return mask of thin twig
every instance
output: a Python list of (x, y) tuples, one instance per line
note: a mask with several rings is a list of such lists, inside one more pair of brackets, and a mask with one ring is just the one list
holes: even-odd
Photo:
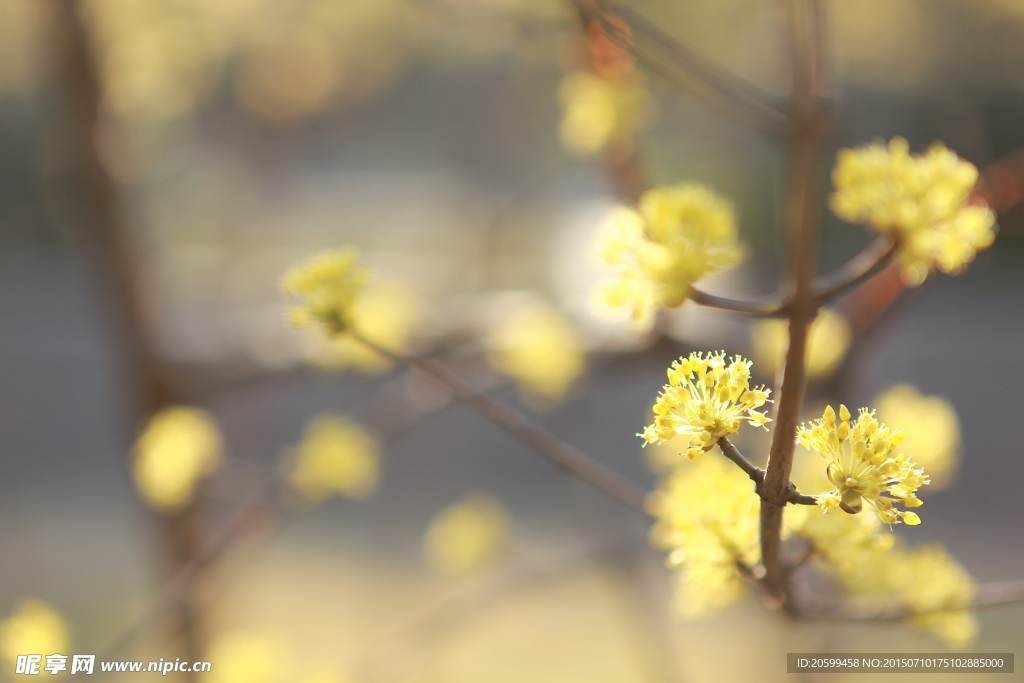
[(805, 618), (817, 621), (833, 621), (837, 622), (892, 621), (945, 612), (958, 609), (976, 609), (1000, 607), (1024, 603), (1024, 579), (996, 582), (983, 584), (979, 587), (973, 600), (961, 607), (918, 611), (909, 610), (905, 605), (886, 605), (875, 609), (865, 610), (858, 610), (849, 606), (823, 612), (800, 615)]
[[(782, 130), (785, 119), (784, 113), (770, 94), (717, 65), (663, 31), (639, 13), (619, 3), (607, 2), (596, 3), (592, 0), (570, 0), (581, 14), (590, 20), (599, 22), (606, 31), (629, 48), (636, 58), (675, 84), (685, 88), (713, 94), (734, 113), (749, 119), (753, 117), (758, 127), (777, 133)], [(609, 13), (621, 17), (637, 35), (647, 38), (651, 44), (657, 46), (667, 59), (670, 68), (647, 51), (646, 46), (638, 46), (613, 22), (609, 20)]]
[[(99, 659), (114, 659), (132, 643), (142, 629), (149, 621), (186, 596), (192, 595), (196, 583), (212, 563), (222, 557), (257, 525), (271, 523), (274, 518), (270, 515), (273, 490), (268, 488), (253, 495), (237, 509), (207, 549), (200, 555), (185, 562), (153, 597), (146, 606), (121, 632), (103, 652)], [(176, 614), (182, 621), (185, 615)]]
[(776, 297), (753, 299), (741, 299), (711, 294), (697, 288), (691, 287), (689, 298), (697, 304), (713, 308), (740, 313), (757, 317), (780, 317), (786, 315), (787, 305)]
[(838, 296), (856, 287), (884, 269), (897, 246), (896, 242), (887, 236), (879, 236), (861, 252), (831, 274), (817, 278), (813, 284), (819, 306), (823, 305)]
[[(731, 442), (727, 437), (720, 437), (718, 441), (719, 446), (725, 456), (736, 464), (756, 483), (758, 495), (763, 497), (763, 488), (766, 471), (752, 464)], [(817, 505), (817, 499), (813, 496), (805, 495), (798, 492), (794, 483), (790, 482), (787, 489), (786, 503), (805, 505)]]
[(595, 461), (578, 449), (562, 441), (504, 403), (479, 392), (446, 367), (430, 359), (397, 353), (383, 348), (354, 331), (350, 331), (353, 337), (365, 345), (397, 362), (415, 367), (449, 388), (458, 401), (578, 479), (601, 491), (631, 509), (645, 516), (650, 516), (645, 505), (646, 495), (644, 491), (605, 466)]

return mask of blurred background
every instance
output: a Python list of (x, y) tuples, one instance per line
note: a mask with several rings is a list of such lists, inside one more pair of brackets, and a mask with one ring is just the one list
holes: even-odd
[[(667, 72), (664, 54), (632, 73), (629, 115), (609, 116), (579, 78), (602, 68), (600, 44), (571, 3), (554, 0), (0, 0), (0, 613), (6, 619), (37, 599), (62, 616), (67, 653), (95, 653), (102, 659), (209, 658), (214, 682), (433, 681), (462, 682), (786, 680), (785, 652), (942, 652), (942, 644), (898, 624), (795, 624), (762, 609), (754, 596), (708, 620), (676, 618), (663, 553), (648, 547), (648, 521), (572, 481), (417, 375), (346, 349), (328, 349), (284, 324), (279, 276), (315, 251), (353, 245), (383, 282), (403, 282), (402, 295), (381, 295), (381, 325), (488, 391), (535, 414), (539, 423), (649, 491), (656, 479), (637, 438), (670, 361), (696, 348), (754, 355), (756, 331), (747, 320), (684, 305), (643, 336), (593, 315), (589, 292), (602, 273), (591, 257), (593, 232), (623, 193), (621, 162), (628, 157), (641, 187), (687, 179), (707, 183), (735, 201), (748, 262), (706, 284), (712, 292), (769, 293), (785, 269), (786, 146)], [(836, 307), (847, 322), (837, 357), (810, 389), (808, 419), (825, 400), (865, 406), (896, 383), (945, 399), (958, 416), (961, 461), (952, 484), (928, 498), (922, 526), (896, 530), (910, 544), (942, 542), (980, 582), (1024, 576), (1018, 488), (1024, 474), (1016, 420), (1022, 379), (1024, 163), (1024, 5), (1014, 0), (865, 0), (828, 3), (838, 126), (821, 168), (824, 273), (869, 243), (869, 234), (826, 214), (827, 173), (836, 148), (902, 134), (917, 151), (938, 139), (983, 170), (985, 196), (999, 214), (1000, 236), (960, 278), (937, 277), (907, 292), (890, 272)], [(628, 5), (695, 53), (781, 97), (788, 91), (783, 22), (773, 1), (643, 2)], [(133, 474), (133, 442), (154, 412), (173, 404), (203, 408), (222, 434), (219, 465), (182, 504), (148, 504)], [(357, 422), (375, 446), (332, 491), (304, 491), (292, 466), (316, 436), (316, 416), (332, 416), (335, 437)], [(519, 313), (560, 346), (539, 380), (517, 365), (501, 321)], [(1022, 606), (982, 612), (978, 652), (1023, 652)], [(638, 55), (653, 40), (633, 27)], [(756, 379), (775, 385), (767, 362)]]

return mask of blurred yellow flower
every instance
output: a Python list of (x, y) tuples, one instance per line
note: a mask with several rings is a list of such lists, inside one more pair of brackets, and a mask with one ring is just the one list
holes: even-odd
[(667, 371), (669, 382), (660, 393), (654, 406), (655, 420), (641, 435), (648, 443), (667, 442), (680, 435), (687, 439), (686, 459), (696, 460), (720, 438), (736, 432), (744, 421), (754, 426), (764, 426), (771, 419), (754, 409), (767, 404), (770, 391), (763, 387), (751, 389), (749, 385), (751, 362), (735, 355), (727, 366), (723, 351), (707, 354), (695, 352), (674, 362)]
[(910, 155), (907, 140), (896, 137), (885, 146), (878, 142), (858, 149), (842, 149), (832, 174), (836, 191), (831, 197), (831, 209), (841, 218), (848, 221), (868, 223), (876, 232), (892, 235), (898, 242), (897, 260), (903, 281), (910, 286), (917, 286), (936, 268), (947, 274), (959, 274), (973, 259), (976, 252), (991, 245), (995, 235), (995, 215), (986, 205), (971, 202), (971, 193), (977, 183), (978, 169), (937, 142), (924, 155)]
[(55, 654), (69, 654), (70, 636), (66, 621), (55, 609), (45, 602), (37, 599), (27, 599), (19, 602), (15, 607), (10, 617), (0, 623), (0, 654), (13, 665), (19, 655), (36, 654), (44, 656)]
[[(810, 327), (806, 357), (806, 368), (808, 376), (812, 378), (826, 377), (836, 370), (848, 350), (852, 337), (851, 327), (842, 315), (829, 309), (822, 309)], [(786, 321), (770, 319), (756, 322), (752, 328), (754, 349), (754, 356), (759, 366), (764, 366), (768, 371), (775, 373), (784, 360), (788, 335)]]
[(359, 265), (356, 250), (350, 248), (341, 250), (323, 252), (312, 257), (306, 263), (295, 266), (286, 272), (282, 279), (282, 288), (285, 294), (301, 300), (301, 304), (288, 310), (288, 318), (296, 328), (303, 328), (318, 325), (330, 336), (335, 336), (349, 329), (352, 323), (356, 299), (370, 275), (370, 271)]
[(960, 427), (956, 411), (950, 402), (940, 396), (924, 396), (909, 384), (894, 385), (874, 400), (879, 418), (889, 423), (900, 424), (907, 436), (900, 446), (901, 451), (913, 453), (918, 464), (928, 471), (933, 489), (944, 487), (955, 474), (961, 446)]
[(540, 302), (528, 302), (516, 308), (492, 329), (486, 341), (488, 361), (496, 370), (514, 379), (521, 394), (527, 399), (538, 399), (542, 402), (551, 403), (560, 401), (585, 369), (585, 357), (581, 340), (569, 322), (550, 307)]
[(286, 456), (284, 467), (286, 480), (308, 503), (319, 503), (334, 494), (352, 498), (365, 498), (375, 491), (379, 476), (380, 442), (361, 426), (344, 418), (320, 415), (307, 422), (302, 440)]
[(156, 509), (166, 512), (176, 511), (191, 501), (197, 481), (215, 472), (221, 461), (222, 439), (214, 418), (206, 411), (192, 407), (172, 407), (160, 411), (151, 418), (135, 445), (133, 472), (136, 485), (143, 498)]
[(797, 437), (800, 444), (826, 459), (828, 480), (836, 487), (833, 491), (818, 496), (818, 505), (825, 513), (838, 507), (850, 514), (860, 513), (864, 500), (875, 507), (883, 522), (890, 524), (902, 522), (912, 525), (921, 524), (917, 513), (899, 510), (893, 506), (898, 502), (907, 507), (919, 507), (923, 502), (915, 496), (917, 490), (928, 483), (928, 476), (905, 454), (891, 455), (903, 438), (902, 432), (892, 431), (874, 417), (874, 413), (862, 407), (856, 420), (851, 422), (851, 414), (843, 404), (839, 412), (839, 422), (835, 411), (831, 406), (827, 406), (821, 419), (799, 427)]
[(730, 462), (720, 458), (704, 458), (692, 467), (678, 468), (662, 481), (650, 500), (649, 508), (656, 519), (652, 532), (652, 544), (669, 552), (668, 564), (677, 570), (676, 604), (681, 614), (688, 617), (704, 616), (736, 600), (743, 594), (744, 582), (736, 567), (737, 560), (751, 567), (759, 561), (759, 517), (760, 501), (749, 478)]
[[(400, 282), (389, 281), (369, 283), (353, 301), (351, 315), (352, 323), (365, 338), (382, 348), (397, 353), (405, 352), (416, 326), (420, 308), (418, 299), (412, 289)], [(339, 370), (350, 368), (369, 374), (384, 372), (392, 367), (391, 360), (349, 336), (330, 336), (325, 334), (315, 336), (316, 349), (311, 362), (326, 369)]]
[(973, 615), (966, 607), (972, 602), (977, 590), (976, 584), (964, 568), (939, 545), (931, 545), (915, 548), (902, 556), (893, 568), (901, 600), (915, 616), (912, 621), (918, 628), (939, 638), (951, 647), (959, 647), (967, 644), (976, 638), (978, 627)]
[(734, 209), (729, 201), (704, 185), (683, 182), (673, 186), (655, 188), (644, 193), (640, 198), (637, 209), (622, 207), (616, 209), (598, 234), (596, 249), (598, 257), (602, 262), (618, 271), (617, 276), (600, 287), (597, 293), (597, 302), (602, 309), (629, 308), (633, 325), (640, 329), (649, 329), (659, 306), (677, 307), (689, 296), (691, 285), (705, 275), (735, 265), (741, 259), (742, 251), (738, 242)]
[(274, 634), (254, 631), (234, 631), (216, 635), (210, 643), (207, 658), (212, 664), (210, 673), (203, 677), (211, 683), (277, 683), (286, 672), (288, 649), (284, 641)]
[(560, 128), (560, 138), (564, 146), (572, 152), (583, 155), (606, 153), (625, 155), (631, 151), (634, 135), (647, 125), (652, 108), (650, 95), (633, 74), (602, 77), (588, 71), (579, 71), (566, 76), (561, 85), (560, 96), (563, 107), (563, 116)]
[(509, 525), (508, 516), (503, 506), (491, 495), (484, 493), (473, 493), (439, 512), (432, 520), (424, 539), (424, 552), (427, 563), (438, 575), (453, 576), (463, 574), (483, 566), (493, 559), (506, 540)]

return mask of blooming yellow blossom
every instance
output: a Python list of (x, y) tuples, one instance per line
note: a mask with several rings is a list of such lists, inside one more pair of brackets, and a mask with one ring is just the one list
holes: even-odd
[(275, 683), (285, 674), (288, 663), (288, 647), (282, 639), (274, 634), (256, 631), (234, 631), (217, 635), (212, 639), (207, 659), (213, 663), (210, 672), (204, 676), (211, 683)]
[(950, 402), (940, 396), (924, 396), (909, 384), (894, 385), (874, 400), (879, 419), (888, 423), (901, 425), (908, 436), (900, 446), (902, 451), (914, 453), (918, 464), (929, 472), (930, 486), (934, 489), (943, 487), (950, 481), (955, 473), (961, 445), (959, 420), (955, 409)]
[(650, 98), (646, 90), (635, 77), (619, 76), (602, 77), (588, 71), (581, 71), (567, 75), (560, 88), (560, 96), (563, 107), (563, 116), (560, 128), (560, 140), (568, 150), (581, 155), (591, 155), (608, 152), (626, 154), (632, 150), (632, 137), (646, 125), (651, 108)]
[(350, 329), (356, 299), (369, 277), (369, 271), (358, 264), (357, 254), (353, 248), (318, 254), (305, 263), (294, 267), (285, 273), (282, 279), (282, 288), (287, 295), (301, 300), (301, 304), (289, 310), (288, 315), (293, 325), (302, 328), (318, 324), (330, 337)]
[(743, 580), (737, 569), (737, 560), (751, 567), (759, 561), (759, 498), (754, 492), (752, 483), (742, 471), (723, 459), (705, 458), (691, 468), (678, 468), (661, 482), (658, 489), (651, 497), (649, 507), (656, 520), (652, 533), (652, 544), (669, 551), (668, 564), (677, 570), (676, 604), (683, 616), (694, 617), (705, 615), (737, 600), (743, 593)]
[(178, 510), (191, 501), (197, 481), (213, 473), (221, 461), (222, 439), (214, 418), (206, 411), (192, 407), (172, 407), (160, 411), (151, 418), (135, 445), (133, 473), (136, 485), (142, 496), (150, 505), (162, 511), (171, 512)]
[[(412, 337), (419, 310), (419, 302), (411, 288), (400, 282), (390, 281), (369, 283), (353, 300), (351, 312), (351, 324), (368, 340), (383, 349), (398, 353), (406, 351)], [(384, 372), (392, 366), (391, 360), (350, 336), (321, 334), (316, 337), (317, 346), (313, 361), (316, 365), (327, 369), (340, 370), (351, 368), (368, 374)]]
[(907, 140), (896, 137), (886, 146), (876, 143), (857, 149), (840, 150), (832, 176), (836, 190), (831, 199), (831, 206), (836, 215), (847, 221), (868, 223), (876, 232), (892, 235), (898, 242), (897, 258), (904, 282), (912, 287), (918, 285), (936, 268), (947, 274), (958, 274), (974, 257), (976, 252), (991, 245), (994, 239), (994, 213), (985, 205), (971, 202), (971, 193), (978, 180), (978, 169), (939, 143), (935, 143), (924, 155), (910, 155)]
[(70, 639), (68, 626), (62, 616), (50, 605), (38, 599), (27, 599), (18, 603), (9, 618), (0, 623), (0, 654), (13, 665), (19, 655), (31, 654), (48, 655), (68, 652)]
[(977, 588), (974, 581), (963, 567), (940, 546), (930, 545), (915, 548), (907, 553), (892, 568), (900, 600), (914, 614), (913, 623), (919, 628), (938, 637), (952, 647), (964, 646), (976, 637), (978, 627), (974, 615), (966, 608), (976, 595)]
[(333, 494), (354, 498), (365, 498), (375, 490), (379, 475), (380, 443), (362, 427), (344, 418), (322, 415), (314, 418), (307, 423), (302, 440), (288, 455), (285, 465), (286, 481), (309, 502), (317, 504)]
[(902, 432), (892, 431), (874, 417), (874, 413), (863, 407), (853, 423), (847, 406), (840, 406), (838, 422), (834, 408), (827, 406), (822, 419), (800, 427), (798, 431), (798, 440), (800, 444), (822, 456), (827, 462), (826, 475), (836, 488), (831, 492), (818, 496), (818, 504), (825, 513), (837, 507), (851, 514), (861, 512), (863, 499), (876, 508), (882, 521), (888, 524), (902, 522), (912, 525), (920, 524), (920, 518), (913, 512), (901, 511), (894, 507), (894, 503), (901, 503), (907, 507), (917, 507), (923, 503), (915, 494), (920, 487), (928, 483), (928, 478), (907, 454), (891, 455), (903, 439)]
[(474, 493), (440, 511), (432, 520), (424, 539), (424, 553), (429, 566), (439, 574), (453, 576), (468, 572), (484, 565), (494, 557), (504, 542), (508, 531), (508, 516), (503, 507), (493, 496), (483, 493)]
[(629, 307), (634, 325), (639, 329), (649, 329), (658, 306), (676, 307), (689, 296), (691, 285), (705, 275), (735, 265), (741, 259), (742, 251), (738, 243), (735, 213), (730, 202), (706, 186), (692, 183), (680, 183), (673, 186), (655, 188), (642, 194), (637, 209), (619, 207), (598, 234), (597, 255), (602, 262), (618, 271), (617, 277), (603, 284), (596, 294), (601, 307), (613, 309)]
[(585, 360), (581, 341), (570, 323), (548, 306), (540, 303), (526, 303), (513, 311), (492, 330), (486, 342), (489, 362), (498, 371), (514, 379), (521, 394), (528, 399), (539, 399), (548, 403), (559, 402), (585, 369)]
[[(852, 337), (850, 325), (842, 315), (830, 309), (822, 309), (810, 327), (806, 357), (806, 373), (812, 378), (826, 377), (836, 370), (846, 353)], [(754, 356), (760, 366), (764, 366), (774, 373), (783, 361), (788, 340), (787, 325), (786, 321), (770, 319), (757, 322), (753, 328)]]
[(751, 361), (735, 355), (727, 365), (724, 351), (706, 355), (697, 352), (673, 362), (667, 372), (669, 384), (665, 385), (654, 406), (655, 420), (641, 435), (648, 443), (666, 442), (680, 435), (688, 439), (686, 457), (694, 461), (720, 438), (736, 432), (744, 421), (755, 426), (764, 426), (771, 419), (754, 409), (767, 404), (770, 390), (760, 387), (751, 389), (749, 385)]

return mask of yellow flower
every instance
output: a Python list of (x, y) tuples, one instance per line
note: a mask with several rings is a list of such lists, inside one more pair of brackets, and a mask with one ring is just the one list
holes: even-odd
[(221, 461), (222, 438), (213, 417), (206, 411), (191, 407), (172, 407), (160, 411), (151, 418), (135, 445), (133, 473), (136, 485), (142, 496), (150, 505), (164, 512), (173, 512), (185, 506), (192, 498), (196, 484), (200, 479), (213, 473)]
[(857, 149), (843, 149), (839, 153), (832, 177), (836, 190), (831, 197), (831, 206), (836, 215), (847, 221), (868, 223), (876, 232), (892, 235), (898, 242), (897, 258), (904, 282), (912, 287), (918, 285), (936, 268), (947, 274), (958, 274), (974, 257), (976, 252), (991, 245), (994, 239), (995, 214), (984, 205), (971, 203), (970, 195), (978, 179), (977, 168), (936, 142), (924, 155), (910, 155), (907, 140), (896, 137), (886, 146), (876, 143)]
[[(401, 282), (373, 282), (361, 290), (352, 303), (350, 322), (367, 340), (384, 349), (398, 353), (405, 351), (412, 336), (418, 315), (419, 303), (413, 291)], [(339, 370), (350, 368), (369, 374), (384, 372), (392, 367), (391, 360), (349, 336), (324, 334), (316, 337), (317, 348), (312, 360), (315, 364), (326, 369)]]
[(294, 267), (284, 274), (281, 287), (287, 295), (302, 300), (301, 304), (289, 310), (288, 315), (293, 325), (300, 328), (318, 325), (331, 337), (350, 328), (356, 299), (369, 276), (369, 271), (358, 264), (355, 249), (345, 249), (322, 253), (315, 256), (305, 263)]
[(585, 360), (581, 341), (572, 326), (549, 306), (535, 302), (519, 306), (492, 330), (486, 342), (488, 349), (488, 359), (494, 368), (515, 380), (518, 388), (525, 398), (538, 398), (547, 403), (559, 402), (585, 369)]
[[(829, 309), (822, 309), (810, 327), (806, 357), (806, 371), (811, 378), (820, 378), (829, 376), (839, 365), (846, 353), (852, 337), (852, 332), (850, 326), (842, 315)], [(788, 339), (787, 324), (784, 320), (764, 320), (755, 323), (753, 330), (754, 354), (759, 366), (766, 366), (772, 373), (782, 364)]]
[(285, 476), (288, 483), (310, 503), (320, 503), (332, 494), (355, 498), (365, 498), (375, 490), (379, 475), (380, 443), (362, 427), (344, 418), (322, 415), (314, 418), (307, 423), (302, 440), (288, 455), (285, 466)]
[(893, 568), (900, 599), (914, 615), (913, 623), (919, 628), (940, 638), (951, 647), (963, 646), (973, 640), (977, 633), (977, 624), (972, 614), (967, 608), (976, 595), (977, 586), (966, 570), (939, 545), (930, 545), (916, 548), (905, 554)]
[(822, 419), (800, 427), (798, 431), (798, 440), (800, 444), (822, 456), (827, 462), (826, 475), (836, 488), (831, 492), (818, 496), (818, 504), (825, 513), (837, 507), (851, 514), (861, 512), (863, 499), (876, 508), (881, 519), (887, 524), (903, 522), (912, 525), (920, 524), (920, 518), (914, 513), (895, 509), (894, 503), (901, 503), (907, 507), (916, 507), (922, 504), (915, 494), (919, 487), (928, 483), (928, 476), (905, 454), (892, 456), (893, 451), (903, 439), (903, 432), (893, 431), (873, 417), (874, 413), (863, 407), (856, 421), (850, 422), (851, 416), (845, 405), (840, 407), (839, 422), (833, 407), (827, 406)]
[(287, 668), (288, 648), (281, 638), (272, 634), (254, 631), (234, 631), (216, 636), (211, 642), (207, 659), (212, 663), (211, 672), (207, 675), (210, 683), (273, 683), (280, 680)]
[(742, 252), (737, 240), (736, 220), (732, 204), (706, 186), (692, 183), (680, 183), (674, 186), (653, 188), (642, 195), (636, 209), (619, 207), (600, 232), (596, 243), (599, 260), (618, 271), (616, 278), (602, 285), (597, 295), (600, 306), (614, 309), (629, 307), (634, 325), (640, 329), (649, 329), (658, 306), (676, 307), (689, 296), (691, 285), (705, 275), (735, 265), (741, 258)]
[(712, 447), (719, 438), (736, 432), (744, 421), (755, 426), (763, 426), (771, 420), (765, 414), (754, 411), (768, 402), (769, 390), (763, 387), (751, 389), (749, 385), (751, 362), (736, 355), (727, 366), (724, 351), (706, 355), (697, 352), (673, 362), (667, 373), (669, 382), (660, 393), (654, 406), (655, 420), (641, 435), (648, 443), (664, 442), (683, 435), (688, 441), (687, 459), (693, 460)]
[(914, 453), (918, 464), (928, 470), (931, 488), (941, 488), (951, 480), (955, 472), (961, 447), (960, 426), (956, 411), (950, 402), (940, 396), (925, 396), (909, 385), (901, 384), (892, 387), (875, 399), (879, 419), (895, 424), (900, 424), (908, 436), (900, 446), (901, 450)]
[(753, 484), (742, 471), (723, 459), (706, 458), (690, 468), (678, 468), (661, 482), (658, 489), (651, 497), (649, 507), (656, 520), (652, 533), (652, 545), (669, 551), (668, 564), (677, 570), (676, 605), (683, 616), (694, 617), (708, 614), (735, 601), (743, 594), (744, 584), (736, 565), (738, 560), (751, 567), (759, 561), (759, 499), (753, 490)]
[(591, 155), (608, 152), (628, 154), (632, 147), (632, 136), (646, 125), (651, 107), (650, 99), (645, 89), (635, 78), (619, 77), (604, 78), (590, 72), (580, 71), (566, 76), (561, 85), (560, 94), (563, 107), (563, 116), (559, 132), (562, 143), (571, 152), (583, 155)]
[(53, 654), (68, 654), (70, 639), (68, 626), (62, 616), (47, 603), (36, 599), (27, 599), (18, 603), (9, 618), (0, 623), (0, 654), (12, 664), (16, 662), (18, 655), (35, 654), (45, 656)]
[(508, 516), (501, 504), (492, 496), (482, 493), (474, 493), (444, 509), (433, 518), (424, 539), (424, 553), (429, 566), (441, 575), (452, 576), (463, 574), (484, 565), (494, 557), (505, 540), (508, 530)]

